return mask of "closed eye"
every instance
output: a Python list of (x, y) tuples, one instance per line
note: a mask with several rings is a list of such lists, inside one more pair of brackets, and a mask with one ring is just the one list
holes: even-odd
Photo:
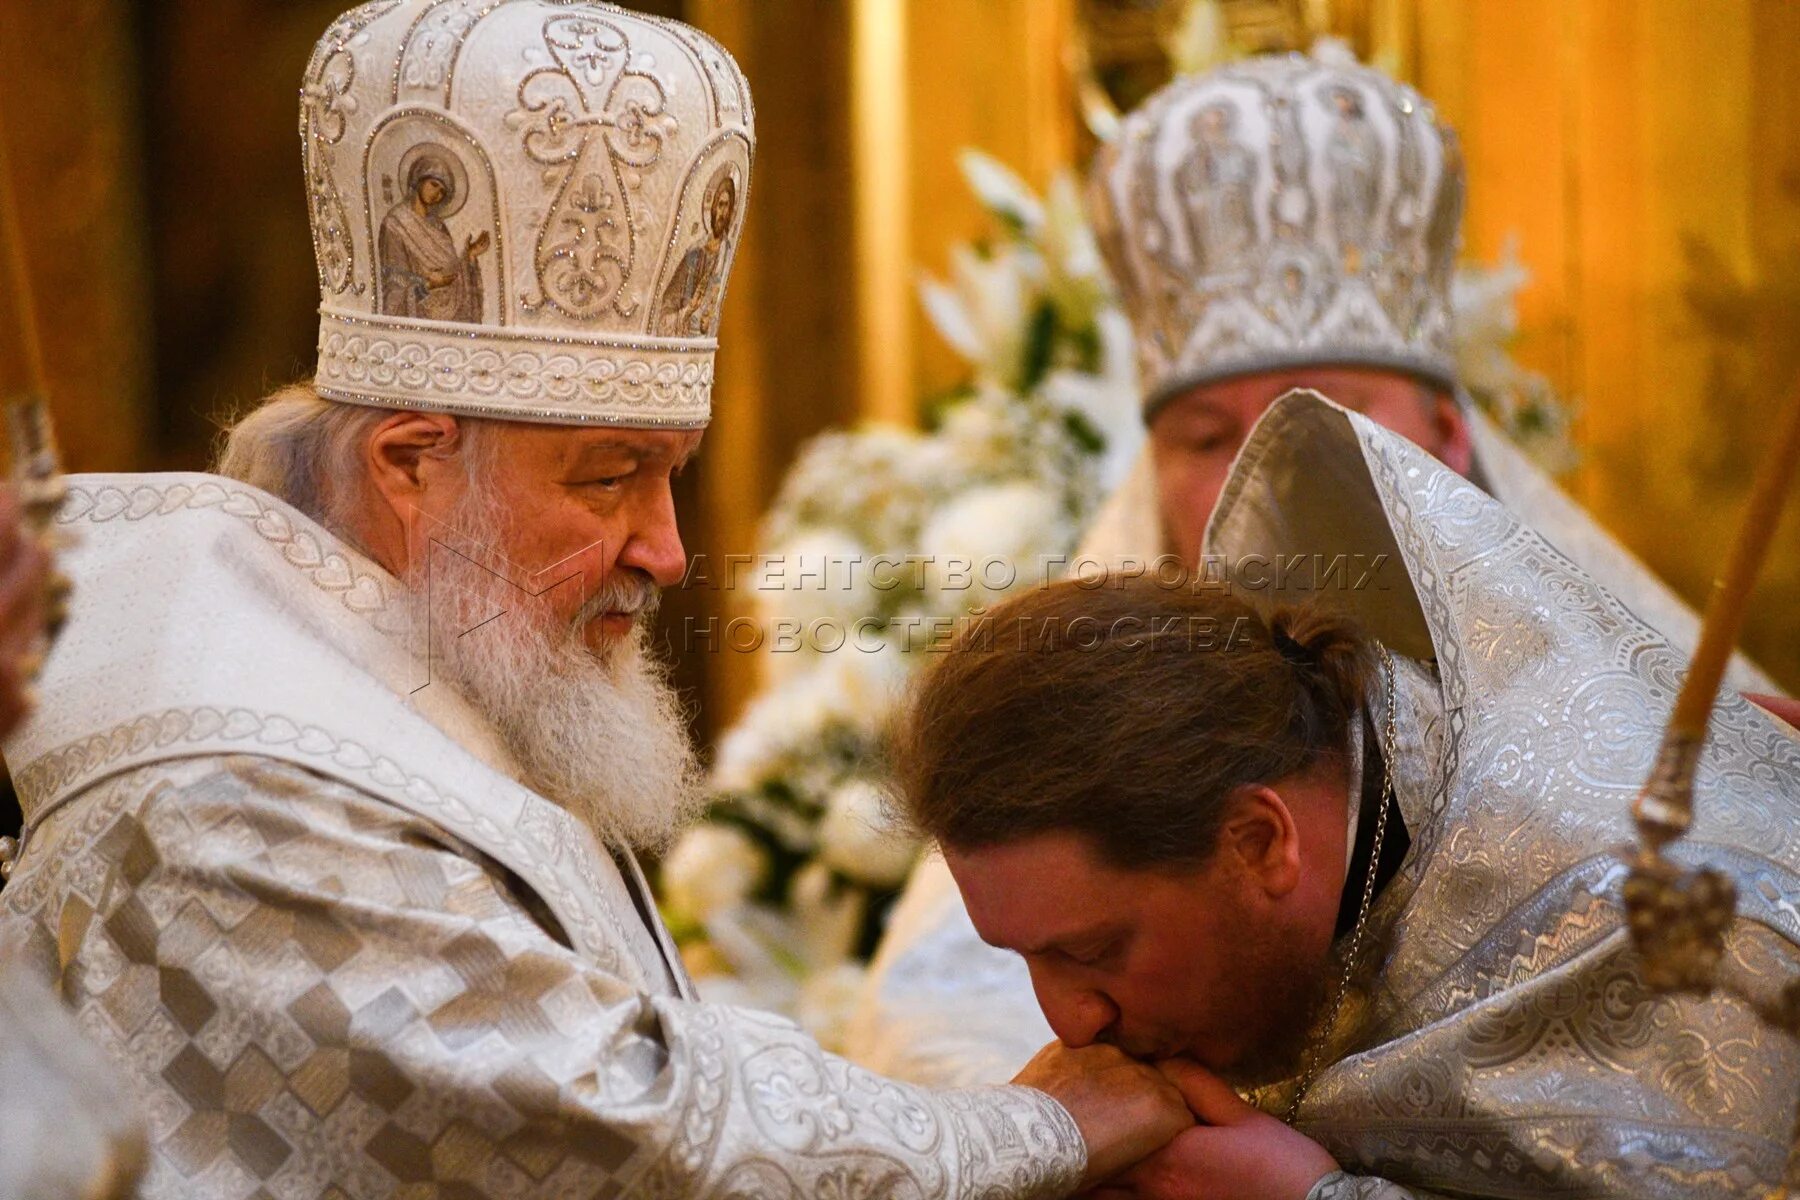
[(1120, 944), (1120, 939), (1111, 939), (1094, 947), (1080, 947), (1062, 950), (1063, 956), (1074, 964), (1085, 967), (1094, 967), (1102, 965), (1111, 959)]
[(617, 475), (600, 477), (582, 482), (576, 486), (607, 491), (615, 490), (624, 484), (629, 475)]

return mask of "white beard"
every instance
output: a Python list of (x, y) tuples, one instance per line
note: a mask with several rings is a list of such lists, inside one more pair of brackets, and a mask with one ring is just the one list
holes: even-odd
[[(659, 853), (705, 806), (697, 764), (680, 698), (668, 681), (668, 667), (649, 650), (649, 624), (657, 603), (656, 589), (638, 573), (618, 571), (568, 625), (554, 626), (542, 619), (543, 605), (508, 582), (441, 551), (429, 597), (421, 579), (408, 582), (416, 629), (432, 629), (433, 677), (457, 687), (491, 724), (523, 772), (522, 782), (584, 822), (602, 842)], [(636, 610), (638, 615), (629, 635), (596, 655), (582, 640), (582, 630), (598, 613)], [(505, 545), (498, 517), (473, 505), (455, 520), (460, 535), (479, 546)]]

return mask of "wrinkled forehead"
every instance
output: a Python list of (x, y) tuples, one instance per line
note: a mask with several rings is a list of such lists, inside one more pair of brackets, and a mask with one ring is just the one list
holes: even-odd
[(672, 468), (682, 466), (698, 449), (705, 430), (617, 426), (577, 426), (506, 422), (498, 424), (497, 436), (513, 456), (531, 459), (549, 466), (574, 468), (587, 464), (629, 462)]

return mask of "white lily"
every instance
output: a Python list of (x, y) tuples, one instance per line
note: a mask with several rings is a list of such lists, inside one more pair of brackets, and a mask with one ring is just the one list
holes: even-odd
[(668, 904), (696, 921), (707, 922), (717, 914), (744, 903), (766, 876), (770, 866), (765, 852), (745, 832), (733, 825), (705, 823), (689, 828), (662, 861), (660, 874)]
[(866, 779), (851, 779), (832, 792), (820, 822), (821, 863), (847, 877), (872, 888), (895, 888), (904, 882), (919, 853), (920, 844), (890, 818), (883, 789)]
[(1042, 285), (1042, 263), (1031, 253), (1011, 245), (986, 258), (966, 246), (957, 246), (951, 252), (951, 281), (949, 285), (925, 276), (920, 282), (921, 300), (932, 323), (951, 346), (976, 368), (978, 379), (1006, 386), (1015, 385), (1022, 363), (1028, 316)]
[(990, 601), (998, 595), (1019, 587), (1039, 586), (1047, 581), (1047, 558), (1069, 550), (1075, 534), (1060, 497), (1036, 482), (1021, 479), (973, 488), (940, 507), (922, 532), (920, 543), (932, 562), (931, 579), (940, 611), (961, 611)]
[(1019, 175), (997, 159), (978, 150), (967, 148), (959, 154), (958, 163), (967, 182), (984, 207), (996, 214), (1014, 222), (1029, 234), (1035, 234), (1044, 225), (1045, 215), (1043, 204)]
[(1074, 175), (1060, 170), (1052, 180), (1047, 194), (1046, 215), (1041, 240), (1044, 256), (1054, 275), (1081, 280), (1098, 280), (1103, 278), (1103, 268), (1096, 238), (1087, 220)]

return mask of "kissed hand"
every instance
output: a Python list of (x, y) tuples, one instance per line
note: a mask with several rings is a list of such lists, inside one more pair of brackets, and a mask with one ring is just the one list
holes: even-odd
[(1159, 1069), (1181, 1092), (1199, 1124), (1175, 1137), (1164, 1147), (1119, 1176), (1109, 1179), (1091, 1195), (1109, 1200), (1126, 1196), (1163, 1200), (1302, 1200), (1319, 1180), (1339, 1167), (1323, 1148), (1274, 1117), (1268, 1116), (1242, 1101), (1230, 1087), (1196, 1064), (1180, 1059), (1159, 1063)]
[(1088, 1165), (1082, 1186), (1092, 1186), (1164, 1146), (1195, 1123), (1188, 1104), (1174, 1079), (1155, 1067), (1133, 1060), (1114, 1046), (1094, 1045), (1073, 1049), (1055, 1041), (1042, 1049), (1011, 1082), (1047, 1093), (1064, 1107), (1079, 1129), (1088, 1148)]

